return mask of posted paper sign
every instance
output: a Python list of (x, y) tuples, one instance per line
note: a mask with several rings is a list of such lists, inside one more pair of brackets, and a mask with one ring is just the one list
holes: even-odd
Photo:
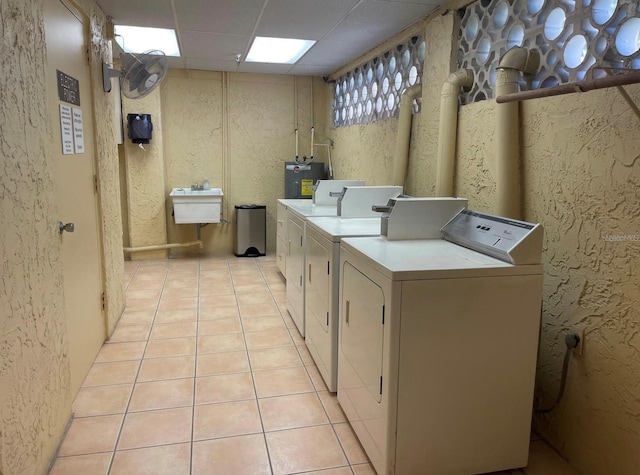
[(76, 154), (84, 153), (84, 138), (83, 131), (82, 110), (79, 108), (72, 108), (73, 118), (73, 130), (75, 149)]
[(73, 131), (73, 126), (72, 111), (70, 106), (60, 104), (60, 122), (61, 130), (62, 152), (64, 154), (74, 154)]

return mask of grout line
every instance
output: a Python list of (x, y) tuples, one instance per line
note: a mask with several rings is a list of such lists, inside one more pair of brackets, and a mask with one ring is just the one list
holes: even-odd
[(200, 294), (201, 270), (201, 260), (199, 257), (197, 261), (196, 298), (196, 317), (195, 340), (193, 378), (192, 410), (191, 425), (190, 450), (189, 473), (193, 474), (194, 444), (195, 416), (197, 375), (199, 327), (200, 311)]

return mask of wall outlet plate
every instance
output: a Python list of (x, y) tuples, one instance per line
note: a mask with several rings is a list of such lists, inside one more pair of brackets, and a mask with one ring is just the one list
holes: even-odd
[(579, 323), (570, 327), (569, 333), (574, 333), (578, 335), (580, 339), (579, 344), (574, 348), (572, 350), (575, 354), (579, 355), (583, 355), (583, 349), (584, 341), (585, 337), (586, 323)]

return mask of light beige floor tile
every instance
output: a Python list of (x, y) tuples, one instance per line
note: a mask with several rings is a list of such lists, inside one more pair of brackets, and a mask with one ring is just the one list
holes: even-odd
[(257, 284), (237, 285), (234, 286), (236, 294), (239, 296), (243, 296), (247, 294), (260, 293), (268, 293), (270, 288), (264, 283), (255, 283)]
[[(287, 328), (292, 329), (292, 328), (296, 328), (295, 323), (291, 317), (286, 309), (286, 305), (283, 301), (282, 306), (283, 304), (283, 311), (281, 311), (281, 314)], [(280, 307), (280, 303), (278, 306)]]
[(313, 384), (316, 391), (328, 391), (328, 388), (321, 374), (315, 365), (306, 366), (307, 371)]
[(306, 345), (304, 346), (300, 345), (295, 347), (297, 350), (304, 365), (307, 366), (315, 366), (315, 363)]
[(195, 308), (177, 309), (161, 310), (159, 309), (156, 315), (155, 319), (154, 324), (163, 323), (172, 323), (194, 321), (197, 319), (197, 309)]
[(264, 437), (260, 434), (218, 439), (193, 443), (193, 475), (271, 475), (270, 467)]
[(352, 429), (349, 423), (344, 423), (334, 424), (334, 429), (350, 464), (365, 464), (370, 462), (365, 452)]
[(108, 341), (109, 343), (135, 341), (147, 341), (151, 326), (152, 325), (148, 324), (136, 325), (118, 325), (116, 329)]
[(236, 297), (234, 294), (212, 295), (203, 295), (201, 294), (199, 298), (199, 303), (200, 309), (204, 308), (215, 307), (223, 307), (236, 305)]
[(242, 332), (242, 328), (240, 318), (236, 317), (231, 317), (227, 318), (223, 318), (212, 320), (203, 320), (198, 323), (198, 335), (201, 336), (221, 334)]
[(155, 309), (139, 310), (134, 311), (125, 309), (118, 323), (119, 327), (127, 325), (150, 325), (153, 321), (155, 313)]
[(106, 475), (108, 471), (112, 455), (110, 451), (105, 453), (65, 457), (61, 457), (57, 458), (54, 465), (48, 475), (77, 475), (81, 474)]
[(249, 363), (246, 351), (238, 351), (236, 352), (227, 352), (198, 355), (197, 360), (197, 376), (199, 377), (223, 374), (245, 372), (250, 371)]
[(224, 352), (240, 351), (245, 349), (245, 345), (244, 338), (242, 333), (227, 333), (229, 334), (214, 335), (210, 335), (198, 337), (198, 345), (197, 350), (199, 354), (215, 353)]
[(327, 391), (320, 391), (317, 393), (328, 415), (330, 420), (333, 424), (337, 423), (346, 422), (347, 419), (338, 401), (336, 393), (330, 393)]
[(261, 399), (258, 400), (261, 415), (265, 431), (270, 431), (297, 428), (317, 425), (328, 424), (329, 422), (318, 396), (314, 393), (301, 394)]
[(225, 296), (234, 295), (234, 289), (232, 285), (229, 281), (225, 283), (219, 282), (213, 282), (209, 281), (201, 282), (199, 289), (199, 293), (202, 297)]
[(167, 280), (164, 285), (164, 290), (170, 289), (187, 288), (197, 288), (198, 284), (198, 279), (195, 277), (186, 278), (168, 279)]
[(148, 290), (162, 290), (164, 283), (164, 277), (153, 279), (154, 280), (136, 278), (134, 275), (127, 287), (127, 291)]
[(286, 304), (286, 292), (284, 291), (274, 291), (272, 288), (272, 295), (276, 303), (281, 304)]
[(265, 291), (240, 294), (237, 295), (237, 300), (239, 305), (266, 304), (272, 303), (274, 301), (272, 296), (270, 292), (265, 287)]
[(252, 370), (262, 370), (284, 368), (298, 367), (303, 365), (302, 360), (301, 360), (295, 347), (291, 346), (285, 347), (249, 350), (249, 355), (251, 362)]
[(273, 469), (274, 475), (286, 474), (340, 467), (348, 465), (338, 441), (330, 425), (319, 426), (273, 432), (269, 432), (265, 435)]
[(125, 309), (131, 311), (140, 310), (151, 309), (155, 310), (158, 305), (159, 299), (155, 298), (156, 299), (144, 299), (126, 298), (126, 304)]
[(118, 444), (118, 450), (188, 442), (191, 438), (192, 416), (192, 407), (177, 408), (133, 413), (127, 413)]
[(252, 379), (250, 373), (236, 373), (232, 374), (227, 374), (196, 378), (196, 392), (195, 403), (198, 405), (252, 399), (256, 397)]
[(352, 468), (354, 474), (357, 475), (376, 475), (376, 473), (373, 467), (370, 463), (366, 463), (368, 464), (363, 464), (353, 465)]
[(262, 426), (256, 400), (251, 400), (239, 401), (216, 404), (200, 405), (195, 407), (194, 418), (194, 423), (193, 440), (201, 440), (215, 438), (245, 435), (262, 432)]
[(279, 315), (278, 309), (275, 303), (265, 303), (261, 304), (244, 305), (240, 306), (240, 314), (243, 318), (275, 315)]
[(213, 270), (201, 269), (200, 274), (201, 281), (217, 281), (215, 282), (226, 281), (231, 283), (231, 274), (228, 268), (219, 268), (221, 269)]
[(179, 356), (190, 356), (195, 354), (195, 338), (175, 338), (177, 339), (149, 340), (145, 354), (145, 358), (161, 358)]
[(313, 392), (314, 388), (307, 374), (305, 368), (297, 368), (279, 369), (255, 372), (254, 377), (256, 387), (256, 391), (259, 398), (309, 392)]
[(113, 451), (123, 418), (123, 415), (110, 415), (82, 418), (78, 418), (73, 420), (58, 453), (59, 456), (79, 455)]
[(147, 342), (124, 342), (122, 343), (108, 343), (103, 345), (95, 360), (95, 363), (101, 363), (118, 361), (137, 360), (141, 359)]
[[(351, 468), (347, 467), (339, 467), (341, 468), (330, 469), (317, 471), (305, 472), (305, 475), (353, 475)], [(376, 475), (373, 471), (372, 474)]]
[(84, 387), (80, 389), (73, 403), (74, 418), (82, 417), (117, 414), (123, 414), (126, 410), (133, 384), (125, 384), (123, 385)]
[(157, 310), (162, 311), (176, 309), (186, 309), (197, 308), (197, 304), (198, 300), (197, 297), (172, 297), (174, 298), (161, 299)]
[(190, 471), (191, 443), (183, 443), (185, 444), (166, 445), (155, 447), (125, 450), (120, 450), (115, 453), (110, 475), (189, 475)]
[(259, 284), (264, 282), (260, 273), (254, 272), (250, 272), (242, 273), (241, 271), (239, 272), (232, 273), (232, 280), (234, 285), (252, 285)]
[(293, 341), (296, 346), (305, 346), (305, 342), (303, 338), (300, 334), (297, 328), (289, 328), (289, 333)]
[(289, 335), (289, 333), (286, 328), (279, 329), (274, 329), (245, 333), (245, 337), (248, 349), (271, 348), (275, 347), (292, 346), (293, 342)]
[(161, 299), (184, 298), (190, 298), (197, 297), (198, 293), (198, 287), (184, 287), (182, 288), (168, 289), (164, 289), (162, 292)]
[(172, 408), (188, 406), (191, 407), (193, 403), (194, 385), (194, 378), (180, 379), (137, 383), (134, 388), (128, 410), (130, 412)]
[(235, 305), (231, 306), (216, 307), (202, 308), (202, 306), (199, 310), (199, 320), (213, 320), (223, 318), (239, 317), (238, 307)]
[(126, 290), (125, 295), (127, 300), (132, 299), (136, 300), (139, 299), (144, 299), (153, 300), (157, 301), (160, 297), (161, 289), (143, 289), (139, 290)]
[(537, 440), (530, 443), (530, 452), (529, 463), (525, 469), (526, 475), (546, 475), (550, 474), (557, 475), (579, 475), (573, 468), (542, 440)]
[(82, 387), (104, 386), (121, 384), (134, 383), (139, 365), (139, 360), (133, 361), (127, 361), (107, 363), (94, 363), (88, 373)]
[(283, 318), (279, 316), (253, 317), (244, 319), (242, 323), (245, 332), (250, 332), (267, 330), (272, 329), (285, 329)]
[(147, 358), (143, 359), (138, 376), (137, 381), (142, 382), (176, 379), (193, 378), (195, 375), (195, 356), (177, 356), (179, 357), (157, 358)]
[(157, 339), (166, 339), (186, 337), (192, 337), (196, 336), (196, 320), (192, 321), (186, 321), (170, 323), (155, 323), (151, 332), (150, 339), (154, 340)]

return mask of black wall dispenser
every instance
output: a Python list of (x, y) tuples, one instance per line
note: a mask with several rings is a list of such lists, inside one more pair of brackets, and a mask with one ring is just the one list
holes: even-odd
[(133, 143), (142, 144), (148, 144), (152, 137), (153, 124), (152, 123), (150, 114), (127, 114), (128, 130), (128, 135)]

